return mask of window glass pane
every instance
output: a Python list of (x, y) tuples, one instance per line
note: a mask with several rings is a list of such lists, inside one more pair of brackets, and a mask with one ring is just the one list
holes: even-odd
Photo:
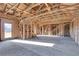
[(8, 23), (4, 23), (4, 34), (5, 36), (3, 37), (8, 38), (12, 37), (12, 24)]

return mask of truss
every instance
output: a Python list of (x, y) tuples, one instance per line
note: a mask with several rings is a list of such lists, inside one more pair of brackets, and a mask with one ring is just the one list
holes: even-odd
[(33, 21), (37, 21), (37, 22), (41, 20), (42, 21), (44, 21), (46, 19), (51, 19), (49, 20), (56, 19), (57, 19), (61, 17), (62, 19), (68, 17), (70, 16), (68, 15), (72, 15), (73, 18), (74, 11), (77, 11), (74, 9), (78, 9), (79, 8), (79, 4), (70, 4), (56, 3), (14, 3), (16, 4), (8, 3), (3, 3), (5, 4), (1, 3), (0, 6), (1, 17), (5, 17), (1, 15), (4, 14), (5, 14), (5, 15), (8, 19), (7, 15), (10, 15), (9, 19), (10, 18), (14, 16), (16, 19), (19, 19), (19, 22), (23, 23), (27, 23), (29, 20), (29, 22)]

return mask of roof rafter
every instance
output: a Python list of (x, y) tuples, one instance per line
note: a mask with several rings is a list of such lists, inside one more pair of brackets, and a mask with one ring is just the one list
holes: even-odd
[(45, 3), (46, 6), (48, 11), (52, 10), (51, 9), (48, 5), (49, 4)]
[(41, 4), (42, 3), (37, 3), (39, 4), (33, 4), (24, 11), (28, 11), (33, 8)]
[(7, 14), (9, 10), (10, 11), (12, 9), (16, 8), (19, 4), (18, 2), (17, 4), (12, 7), (7, 11), (6, 12), (5, 14)]
[(71, 8), (74, 7), (79, 6), (79, 5), (73, 5), (75, 6), (65, 8), (63, 9), (52, 11), (51, 11), (38, 15), (28, 18), (25, 19), (20, 22), (25, 22), (25, 20), (31, 20), (31, 19), (39, 17), (47, 14), (54, 13), (58, 11), (62, 11), (75, 9), (76, 8)]

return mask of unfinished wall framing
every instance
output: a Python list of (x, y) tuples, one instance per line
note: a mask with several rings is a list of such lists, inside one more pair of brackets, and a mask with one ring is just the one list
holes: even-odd
[(57, 4), (58, 3), (32, 3), (34, 4), (30, 3), (14, 3), (16, 4), (10, 3), (6, 3), (8, 4), (3, 3), (1, 4), (0, 5), (0, 37), (3, 41), (4, 37), (4, 32), (3, 34), (4, 30), (3, 25), (4, 22), (8, 22), (12, 23), (13, 26), (11, 27), (13, 28), (12, 31), (12, 38), (16, 38), (15, 37), (24, 39), (29, 38), (31, 38), (37, 35), (51, 35), (66, 36), (71, 37), (75, 42), (79, 43), (79, 13), (78, 15), (79, 11), (79, 5), (78, 3), (74, 4), (70, 4), (64, 3), (66, 4), (61, 3)]

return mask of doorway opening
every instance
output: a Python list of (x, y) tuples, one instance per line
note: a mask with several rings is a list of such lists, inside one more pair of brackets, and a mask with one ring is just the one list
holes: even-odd
[(70, 24), (69, 23), (65, 25), (64, 28), (64, 36), (66, 36), (70, 37)]
[(12, 24), (10, 23), (4, 23), (4, 38), (11, 38), (12, 36)]

